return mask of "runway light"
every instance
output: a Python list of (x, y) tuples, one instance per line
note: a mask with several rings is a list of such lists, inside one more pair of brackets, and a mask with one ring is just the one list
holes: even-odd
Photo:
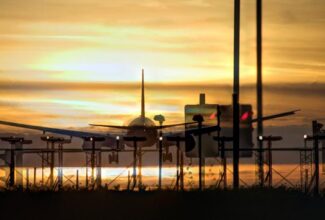
[(258, 139), (261, 141), (263, 141), (263, 136), (259, 136)]
[(121, 138), (118, 136), (116, 136), (116, 140), (119, 140)]
[(161, 135), (159, 138), (159, 141), (162, 141), (163, 139), (163, 137)]

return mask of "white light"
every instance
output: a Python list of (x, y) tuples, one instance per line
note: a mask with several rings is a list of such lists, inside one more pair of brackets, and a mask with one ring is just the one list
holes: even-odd
[(259, 136), (258, 138), (261, 142), (263, 140), (263, 136)]
[(51, 138), (49, 137), (48, 135), (46, 138), (47, 140)]
[(308, 137), (308, 135), (306, 133), (304, 136), (304, 139), (307, 139)]
[(93, 138), (91, 136), (90, 141), (93, 141)]
[(119, 140), (121, 138), (118, 136), (116, 136), (116, 140)]
[(159, 141), (162, 141), (163, 139), (163, 137), (161, 135), (159, 138)]

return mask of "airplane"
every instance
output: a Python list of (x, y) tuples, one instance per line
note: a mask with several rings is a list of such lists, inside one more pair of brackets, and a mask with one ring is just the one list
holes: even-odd
[[(124, 130), (126, 131), (125, 136), (134, 137), (143, 137), (147, 140), (138, 143), (138, 147), (145, 147), (152, 146), (157, 143), (157, 139), (159, 135), (159, 130), (185, 125), (191, 124), (195, 124), (197, 122), (189, 123), (183, 123), (164, 125), (156, 125), (154, 121), (149, 118), (145, 116), (145, 96), (144, 75), (144, 71), (142, 68), (142, 73), (141, 96), (141, 112), (140, 116), (134, 119), (126, 126), (111, 125), (95, 124), (90, 124), (91, 126), (98, 127), (102, 127), (118, 129)], [(160, 115), (155, 117), (156, 120), (161, 120), (160, 123), (164, 122), (164, 116)], [(164, 144), (166, 147), (167, 142), (164, 140)], [(125, 144), (130, 147), (130, 142)]]
[[(187, 125), (195, 124), (198, 122), (179, 123), (175, 124), (163, 125), (162, 123), (164, 119), (162, 115), (155, 116), (154, 120), (158, 121), (160, 125), (156, 125), (154, 121), (149, 118), (145, 115), (144, 71), (142, 68), (141, 100), (141, 112), (140, 116), (134, 119), (126, 126), (95, 124), (90, 124), (91, 126), (117, 129), (125, 131), (118, 134), (112, 132), (104, 133), (81, 131), (40, 126), (6, 121), (0, 121), (0, 124), (10, 126), (23, 128), (41, 131), (44, 134), (51, 133), (73, 137), (80, 138), (84, 140), (82, 147), (83, 150), (88, 150), (92, 149), (92, 158), (95, 158), (94, 150), (102, 147), (106, 147), (118, 151), (125, 151), (125, 146), (133, 148), (133, 187), (136, 187), (136, 182), (137, 150), (139, 154), (139, 176), (141, 176), (141, 163), (142, 147), (149, 147), (156, 146), (155, 150), (159, 149), (160, 158), (165, 161), (172, 161), (172, 154), (168, 151), (169, 147), (175, 145), (175, 143), (168, 141), (168, 137), (184, 137), (185, 143), (181, 145), (181, 152), (187, 152), (194, 151), (197, 144), (197, 138), (194, 136), (201, 134), (210, 134), (216, 131), (220, 131), (219, 122), (214, 125), (210, 126), (205, 125), (200, 128), (197, 126), (187, 127)], [(124, 141), (128, 137), (144, 137), (144, 141), (137, 143), (137, 147), (130, 141)], [(263, 120), (267, 120), (293, 114), (297, 111), (293, 111), (265, 117)], [(183, 131), (162, 132), (163, 129), (176, 127), (179, 126), (185, 126)], [(109, 163), (113, 162), (118, 163), (118, 157), (113, 151), (112, 155), (109, 155)], [(92, 162), (92, 181), (95, 167), (95, 162)], [(161, 147), (165, 148), (165, 154), (162, 154)], [(257, 122), (253, 118), (250, 123)], [(193, 119), (197, 116), (203, 117), (200, 115), (194, 115)], [(120, 139), (120, 136), (125, 137)], [(160, 144), (157, 144), (159, 139)], [(102, 169), (99, 166), (98, 169)]]
[[(100, 144), (101, 147), (117, 148), (116, 141), (120, 136), (135, 137), (144, 137), (146, 141), (139, 142), (137, 146), (140, 147), (150, 147), (157, 144), (159, 137), (163, 136), (163, 147), (167, 149), (170, 146), (174, 145), (174, 143), (168, 142), (165, 137), (176, 136), (185, 136), (185, 150), (183, 145), (181, 148), (187, 152), (192, 150), (195, 148), (196, 142), (194, 136), (199, 133), (204, 134), (208, 134), (220, 130), (216, 119), (216, 125), (210, 126), (204, 126), (199, 130), (192, 126), (181, 131), (167, 132), (161, 132), (163, 129), (189, 125), (198, 123), (196, 122), (181, 123), (165, 125), (156, 125), (154, 121), (145, 116), (145, 94), (144, 75), (144, 71), (142, 68), (141, 98), (141, 112), (140, 116), (134, 119), (126, 126), (113, 125), (95, 124), (90, 124), (90, 126), (111, 128), (115, 129), (124, 130), (119, 134), (115, 133), (102, 133), (82, 131), (73, 130), (39, 126), (5, 121), (0, 121), (0, 124), (10, 126), (42, 131), (44, 135), (46, 133), (51, 133), (73, 137), (80, 138), (84, 140), (83, 148), (89, 148), (93, 145), (91, 142), (97, 139), (104, 139)], [(291, 111), (282, 113), (263, 117), (262, 120), (268, 120), (287, 116), (295, 114), (298, 110)], [(119, 139), (120, 151), (125, 147), (123, 146), (133, 147), (133, 143)], [(156, 121), (164, 120), (163, 116), (160, 115), (155, 117)], [(252, 119), (251, 123), (257, 122), (257, 119)], [(96, 149), (99, 143), (95, 143)]]
[[(158, 141), (160, 135), (165, 136), (178, 136), (184, 134), (185, 131), (170, 132), (163, 134), (160, 131), (164, 129), (169, 128), (180, 126), (183, 126), (191, 124), (195, 124), (196, 122), (185, 123), (181, 123), (165, 125), (156, 125), (154, 121), (149, 118), (145, 116), (145, 94), (144, 75), (144, 71), (142, 68), (141, 100), (141, 112), (140, 116), (134, 119), (126, 126), (110, 125), (94, 124), (90, 124), (91, 126), (100, 127), (104, 127), (125, 130), (119, 134), (114, 133), (114, 135), (107, 133), (99, 133), (64, 129), (40, 126), (4, 121), (0, 121), (0, 124), (10, 126), (36, 130), (43, 132), (43, 134), (48, 133), (52, 133), (62, 135), (66, 135), (71, 137), (82, 138), (84, 142), (83, 148), (90, 148), (92, 140), (100, 139), (104, 139), (100, 145), (104, 147), (116, 148), (116, 139), (121, 136), (138, 137), (144, 137), (146, 141), (139, 142), (137, 147), (149, 147), (155, 145)], [(197, 129), (186, 129), (187, 138), (187, 143), (192, 143), (190, 144), (194, 149), (193, 141), (191, 136), (196, 132), (198, 132)], [(207, 132), (211, 132), (215, 131), (219, 129), (218, 125), (214, 126), (204, 127), (201, 131), (202, 133)], [(129, 141), (124, 141), (120, 138), (119, 144), (123, 150), (123, 146), (133, 147), (133, 143)], [(163, 146), (166, 147), (173, 145), (165, 139), (164, 139)], [(159, 115), (156, 119), (160, 120), (164, 120), (164, 118), (158, 118), (163, 116)], [(96, 149), (98, 144), (96, 142)]]

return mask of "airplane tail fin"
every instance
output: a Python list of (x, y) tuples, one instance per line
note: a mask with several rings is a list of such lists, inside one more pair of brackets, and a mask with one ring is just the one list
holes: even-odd
[(142, 80), (141, 95), (141, 118), (145, 118), (145, 103), (144, 88), (144, 69), (142, 69)]

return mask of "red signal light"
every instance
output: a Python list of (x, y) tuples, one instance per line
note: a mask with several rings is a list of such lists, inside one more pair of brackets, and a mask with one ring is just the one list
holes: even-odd
[(216, 119), (217, 115), (217, 113), (212, 113), (209, 117), (209, 119), (214, 120), (212, 119)]
[(240, 120), (243, 121), (247, 120), (250, 116), (251, 114), (251, 112), (244, 112), (241, 117)]

